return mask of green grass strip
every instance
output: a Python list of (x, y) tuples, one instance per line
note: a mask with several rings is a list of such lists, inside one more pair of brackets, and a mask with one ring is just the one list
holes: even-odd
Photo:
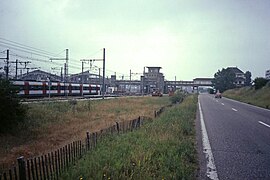
[(146, 123), (141, 129), (128, 133), (107, 137), (98, 144), (97, 148), (88, 153), (84, 158), (78, 161), (75, 166), (71, 167), (62, 175), (61, 179), (195, 179), (195, 172), (198, 164), (197, 159), (195, 143), (195, 122), (197, 106), (197, 95), (193, 95), (188, 97), (179, 105), (168, 109), (157, 119), (150, 123)]
[(264, 86), (266, 87), (260, 88), (262, 89), (255, 90), (254, 87), (246, 87), (235, 89), (228, 90), (223, 93), (223, 96), (233, 99), (250, 104), (251, 104), (265, 108), (270, 109), (270, 87)]

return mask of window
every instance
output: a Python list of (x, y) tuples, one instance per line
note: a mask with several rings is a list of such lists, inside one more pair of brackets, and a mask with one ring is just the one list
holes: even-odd
[(29, 90), (43, 90), (43, 86), (41, 85), (30, 85), (29, 88)]

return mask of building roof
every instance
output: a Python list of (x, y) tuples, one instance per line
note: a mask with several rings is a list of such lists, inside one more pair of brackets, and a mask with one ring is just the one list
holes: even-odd
[(195, 78), (194, 80), (193, 78), (193, 82), (195, 80), (202, 80), (209, 81), (210, 79), (210, 81), (214, 79), (215, 78)]
[(61, 77), (57, 75), (53, 74), (40, 70), (35, 70), (18, 76), (18, 79), (24, 80), (41, 81), (46, 81), (48, 77), (49, 79), (50, 77), (51, 81), (61, 81)]
[(95, 77), (99, 75), (91, 73), (90, 73), (88, 69), (86, 72), (85, 70), (82, 74), (82, 72), (76, 74), (72, 74), (71, 73), (70, 78), (75, 77), (83, 75), (81, 74), (88, 76), (95, 76)]
[(235, 67), (228, 67), (227, 70), (229, 70), (236, 74), (239, 73), (243, 73), (239, 68)]
[(152, 67), (148, 67), (147, 65), (148, 70), (149, 69), (153, 68), (151, 69), (158, 69), (156, 68), (160, 69), (163, 67), (154, 67), (156, 66)]
[(24, 74), (17, 76), (19, 77), (23, 77), (28, 76), (32, 74), (44, 74), (50, 76), (60, 77), (60, 76), (53, 74), (40, 70), (33, 70), (35, 71), (31, 71), (27, 73), (24, 73)]

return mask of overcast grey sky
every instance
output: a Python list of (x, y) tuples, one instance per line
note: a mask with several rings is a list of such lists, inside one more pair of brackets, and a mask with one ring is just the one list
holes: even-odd
[[(89, 58), (102, 58), (102, 48), (106, 48), (107, 68), (117, 72), (117, 76), (124, 74), (129, 75), (129, 69), (136, 73), (142, 73), (144, 66), (161, 66), (166, 80), (174, 80), (174, 75), (179, 80), (191, 80), (197, 77), (211, 77), (219, 69), (230, 66), (237, 66), (244, 72), (248, 70), (252, 72), (253, 78), (264, 75), (265, 71), (270, 68), (270, 0), (264, 0), (102, 0), (0, 0), (0, 37), (10, 40), (65, 56), (64, 50), (68, 48), (72, 59), (70, 72), (80, 72), (80, 59)], [(49, 70), (53, 65), (49, 63), (45, 66)], [(4, 51), (6, 47), (0, 46), (0, 52)], [(95, 62), (95, 66), (102, 66), (100, 62)], [(33, 65), (40, 66), (39, 62), (33, 62)], [(108, 71), (107, 75), (113, 73)]]

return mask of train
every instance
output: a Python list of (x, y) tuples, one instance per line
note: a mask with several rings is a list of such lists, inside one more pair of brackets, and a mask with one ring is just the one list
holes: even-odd
[(36, 81), (11, 81), (12, 84), (16, 87), (17, 87), (18, 91), (17, 93), (19, 97), (31, 98), (32, 97), (39, 97), (60, 96), (72, 96), (91, 95), (100, 95), (100, 85), (89, 84), (85, 84), (61, 82), (48, 82), (44, 81), (40, 82)]

